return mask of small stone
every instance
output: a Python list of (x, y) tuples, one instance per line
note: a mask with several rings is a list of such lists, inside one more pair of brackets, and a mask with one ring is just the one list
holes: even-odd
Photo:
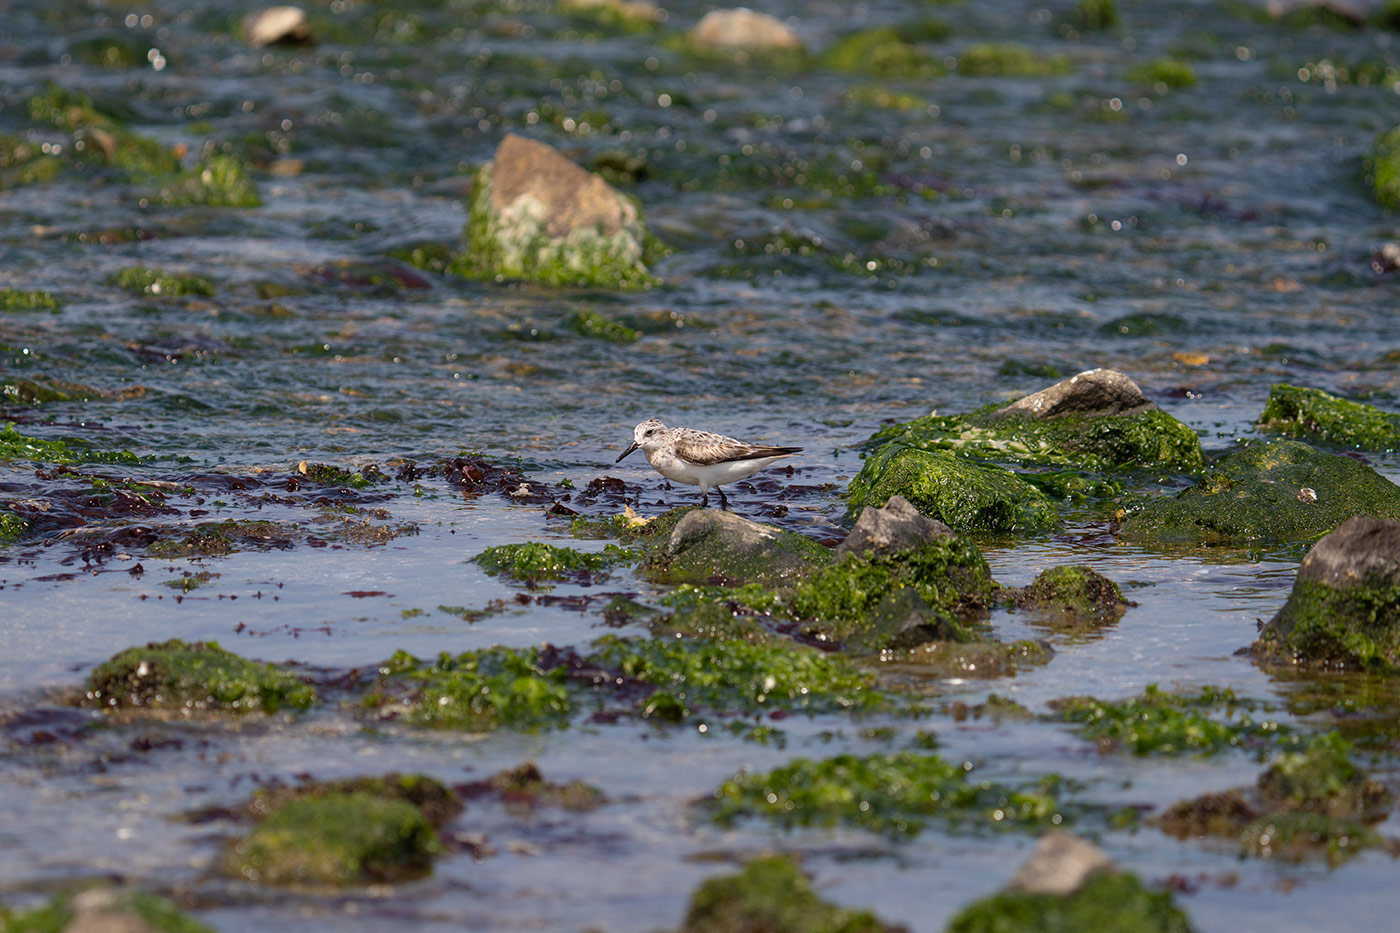
[(296, 6), (275, 6), (262, 9), (249, 14), (243, 19), (243, 33), (249, 44), (256, 48), (274, 44), (291, 45), (308, 44), (311, 40), (305, 11)]
[(1068, 896), (1081, 888), (1086, 880), (1096, 872), (1112, 870), (1112, 863), (1102, 851), (1090, 843), (1066, 831), (1056, 830), (1043, 835), (1031, 856), (1021, 867), (1008, 885), (1011, 889), (1034, 893)]
[(697, 44), (722, 49), (801, 49), (804, 45), (791, 28), (773, 16), (742, 7), (733, 9), (718, 9), (709, 11), (689, 33), (689, 38)]
[(896, 494), (891, 496), (883, 508), (870, 506), (863, 509), (853, 529), (834, 552), (838, 559), (848, 553), (887, 553), (922, 547), (943, 538), (953, 537), (955, 532), (944, 522), (923, 515), (905, 497)]
[(732, 585), (753, 582), (775, 585), (796, 578), (831, 560), (830, 552), (809, 538), (746, 519), (726, 511), (699, 509), (687, 513), (673, 529), (665, 543), (655, 551), (644, 567), (644, 574), (661, 582), (724, 583)]
[(1133, 414), (1157, 408), (1144, 394), (1139, 386), (1129, 377), (1117, 371), (1106, 369), (1095, 369), (1080, 373), (1059, 383), (1010, 403), (996, 412), (997, 417), (1031, 417), (1045, 419), (1070, 414), (1117, 415)]

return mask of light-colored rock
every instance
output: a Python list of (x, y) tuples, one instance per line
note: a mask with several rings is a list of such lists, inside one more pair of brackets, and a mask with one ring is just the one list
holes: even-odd
[(923, 515), (902, 495), (892, 495), (883, 508), (870, 506), (863, 509), (853, 529), (834, 552), (838, 559), (848, 553), (885, 553), (923, 547), (940, 539), (954, 536), (953, 530), (943, 522)]
[(672, 530), (665, 544), (658, 548), (643, 569), (643, 574), (663, 582), (716, 583), (738, 584), (756, 582), (771, 586), (783, 584), (831, 560), (831, 553), (815, 541), (797, 534), (749, 520), (723, 510), (700, 509), (687, 513)]
[(1078, 374), (1059, 383), (1010, 403), (997, 411), (997, 416), (1033, 417), (1045, 419), (1068, 414), (1125, 415), (1157, 408), (1144, 394), (1139, 386), (1128, 376), (1110, 369), (1093, 369)]
[(733, 9), (719, 9), (708, 12), (688, 34), (691, 41), (701, 45), (724, 49), (782, 49), (799, 50), (804, 45), (790, 27), (773, 16), (741, 7)]
[(63, 928), (64, 933), (160, 933), (157, 929), (135, 912), (125, 901), (121, 893), (114, 889), (94, 888), (75, 895), (70, 903), (74, 915)]
[(258, 48), (273, 44), (302, 44), (311, 41), (305, 10), (294, 6), (274, 6), (255, 11), (247, 15), (243, 21), (243, 30), (245, 38), (253, 47)]
[(1322, 584), (1337, 590), (1354, 589), (1363, 585), (1400, 584), (1400, 522), (1367, 516), (1355, 516), (1342, 523), (1338, 528), (1318, 541), (1306, 555), (1297, 574), (1297, 580)]
[(1066, 831), (1054, 830), (1042, 836), (1029, 859), (1021, 867), (1008, 885), (1010, 889), (1033, 893), (1067, 896), (1078, 890), (1090, 876), (1097, 872), (1112, 870), (1112, 863), (1102, 851), (1090, 843)]

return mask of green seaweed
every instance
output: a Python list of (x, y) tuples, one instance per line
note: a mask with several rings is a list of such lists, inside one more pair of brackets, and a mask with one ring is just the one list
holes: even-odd
[(933, 753), (908, 752), (861, 757), (848, 754), (822, 760), (799, 758), (776, 770), (760, 774), (740, 773), (714, 791), (712, 818), (725, 825), (741, 817), (760, 816), (786, 826), (847, 824), (892, 836), (911, 836), (920, 832), (931, 819), (938, 819), (955, 829), (1013, 829), (1036, 832), (1062, 823), (1066, 817), (1053, 794), (1060, 780), (1052, 775), (1030, 789), (1017, 789), (976, 777), (971, 762), (950, 762)]
[(635, 343), (641, 336), (640, 332), (617, 320), (596, 312), (585, 310), (578, 310), (568, 320), (568, 327), (581, 336), (621, 344)]
[(848, 496), (848, 512), (854, 516), (867, 506), (882, 506), (894, 495), (904, 496), (922, 513), (941, 520), (959, 532), (980, 532), (1034, 534), (1057, 528), (1061, 522), (1054, 505), (1042, 491), (1003, 467), (973, 462), (943, 450), (922, 450), (890, 443), (867, 458), (857, 476), (851, 481)]
[(848, 33), (837, 40), (820, 54), (819, 63), (826, 68), (839, 73), (901, 79), (925, 79), (939, 77), (946, 74), (946, 69), (939, 60), (904, 39), (895, 27), (881, 26)]
[(1191, 933), (1194, 929), (1185, 913), (1173, 903), (1171, 892), (1148, 889), (1135, 875), (1105, 871), (1092, 874), (1077, 891), (1067, 896), (1012, 890), (1004, 891), (967, 906), (949, 922), (948, 933), (1078, 933), (1089, 930), (1119, 933)]
[(585, 553), (572, 548), (555, 546), (540, 541), (489, 547), (472, 559), (488, 573), (494, 575), (504, 575), (525, 583), (546, 580), (562, 580), (603, 574), (611, 567), (636, 560), (638, 552), (610, 544), (606, 545), (601, 552)]
[(1365, 159), (1363, 168), (1366, 182), (1371, 188), (1373, 196), (1378, 203), (1387, 208), (1400, 208), (1400, 126), (1396, 126), (1378, 137), (1372, 149)]
[(182, 534), (153, 541), (147, 548), (151, 556), (166, 559), (175, 559), (189, 557), (226, 556), (239, 550), (242, 545), (261, 547), (287, 546), (302, 533), (298, 526), (268, 521), (230, 519), (217, 522), (206, 522), (185, 530)]
[(374, 797), (381, 800), (406, 802), (420, 810), (432, 826), (440, 828), (461, 812), (464, 806), (452, 790), (434, 778), (417, 774), (390, 773), (380, 776), (364, 776), (325, 781), (309, 781), (293, 786), (277, 786), (255, 790), (246, 810), (254, 819), (263, 819), (290, 803), (299, 800), (318, 799), (334, 795), (354, 795)]
[[(10, 914), (0, 907), (0, 930), (4, 933), (59, 933), (80, 926), (72, 922), (80, 915), (87, 917), (84, 929), (139, 930), (145, 933), (214, 933), (213, 928), (198, 922), (182, 912), (168, 900), (143, 891), (112, 888), (89, 888), (79, 892), (67, 892), (54, 896), (47, 904), (27, 911)], [(85, 905), (90, 913), (80, 914), (78, 909)]]
[(837, 712), (868, 712), (888, 708), (891, 701), (875, 689), (873, 676), (856, 668), (844, 659), (792, 643), (754, 644), (738, 640), (623, 638), (609, 635), (598, 639), (588, 661), (657, 687), (658, 692), (648, 698), (642, 715), (681, 720), (702, 710), (756, 713), (778, 709), (811, 714)]
[[(1075, 724), (1081, 737), (1097, 742), (1101, 750), (1124, 749), (1138, 756), (1195, 754), (1210, 755), (1229, 749), (1252, 749), (1262, 755), (1276, 748), (1296, 747), (1301, 740), (1285, 726), (1272, 719), (1256, 720), (1248, 714), (1254, 704), (1239, 699), (1228, 689), (1205, 687), (1195, 696), (1161, 692), (1156, 685), (1149, 685), (1140, 696), (1115, 702), (1088, 697), (1070, 697), (1053, 701), (1051, 707), (1062, 720)], [(1212, 718), (1207, 712), (1218, 712), (1222, 718)]]
[(379, 669), (379, 677), (361, 701), (364, 708), (380, 718), (396, 718), (414, 726), (482, 731), (506, 727), (526, 729), (565, 725), (575, 705), (566, 684), (566, 670), (562, 667), (542, 668), (540, 648), (514, 649), (495, 647), (453, 656), (445, 652), (428, 664), (400, 650)]
[(749, 524), (727, 518), (730, 513), (699, 511), (687, 517), (691, 524), (683, 541), (674, 542), (674, 535), (654, 547), (638, 572), (654, 582), (705, 584), (720, 583), (731, 585), (758, 583), (771, 587), (786, 587), (815, 568), (831, 561), (831, 551), (809, 537), (767, 525), (755, 529)]
[(1392, 451), (1400, 449), (1400, 415), (1384, 412), (1370, 405), (1337, 397), (1320, 389), (1277, 384), (1270, 388), (1269, 398), (1259, 418), (1259, 424), (1264, 430), (1297, 437), (1305, 437), (1330, 444), (1379, 451)]
[(1197, 81), (1195, 70), (1189, 62), (1170, 56), (1163, 56), (1130, 68), (1125, 74), (1125, 79), (1137, 83), (1175, 89), (1193, 87)]
[(420, 877), (430, 872), (432, 859), (444, 851), (431, 823), (419, 808), (402, 800), (388, 800), (364, 793), (332, 793), (321, 797), (292, 800), (272, 811), (250, 833), (234, 845), (226, 861), (226, 871), (240, 878), (271, 885), (345, 885), (398, 881)]
[(257, 188), (248, 175), (242, 159), (229, 154), (217, 154), (211, 156), (160, 190), (155, 200), (165, 206), (195, 206), (251, 208), (262, 204)]
[(1074, 69), (1068, 57), (1061, 55), (1045, 56), (1037, 54), (1025, 46), (1015, 43), (1001, 43), (975, 43), (965, 47), (957, 57), (957, 69), (960, 74), (981, 77), (1049, 77), (1070, 74)]
[(1371, 579), (1341, 590), (1312, 580), (1297, 580), (1283, 609), (1263, 627), (1253, 649), (1256, 656), (1277, 663), (1303, 663), (1381, 672), (1400, 670), (1400, 585)]
[(32, 524), (21, 516), (4, 508), (0, 508), (0, 546), (11, 544), (18, 540), (31, 530)]
[(0, 312), (9, 312), (33, 310), (40, 310), (56, 312), (61, 311), (62, 303), (47, 291), (36, 290), (28, 291), (10, 288), (1, 288), (0, 293)]
[(1078, 0), (1069, 12), (1070, 22), (1081, 30), (1090, 31), (1109, 29), (1119, 25), (1121, 21), (1117, 0)]
[(692, 896), (679, 933), (884, 933), (890, 929), (868, 911), (854, 911), (841, 908), (821, 899), (791, 859), (785, 856), (768, 856), (750, 860), (739, 873), (708, 879), (699, 886)]
[(1017, 606), (1031, 611), (1036, 621), (1061, 631), (1089, 631), (1117, 621), (1131, 604), (1126, 600), (1117, 584), (1086, 566), (1061, 566), (1048, 569), (1040, 573), (1033, 582), (1014, 594), (1013, 599)]
[(17, 430), (14, 422), (0, 421), (0, 461), (23, 460), (62, 464), (89, 463), (107, 463), (134, 464), (140, 462), (140, 458), (128, 451), (102, 451), (83, 446), (71, 448), (64, 441), (42, 439), (22, 434)]
[(83, 704), (108, 709), (136, 708), (179, 711), (186, 714), (196, 711), (261, 712), (269, 714), (284, 709), (306, 709), (318, 700), (314, 689), (290, 672), (271, 664), (250, 661), (223, 649), (215, 642), (190, 642), (174, 639), (124, 650), (96, 667), (88, 678)]
[(109, 283), (129, 292), (147, 295), (171, 297), (189, 296), (212, 297), (216, 291), (214, 283), (205, 277), (192, 274), (167, 273), (144, 267), (127, 267), (111, 275), (108, 279)]

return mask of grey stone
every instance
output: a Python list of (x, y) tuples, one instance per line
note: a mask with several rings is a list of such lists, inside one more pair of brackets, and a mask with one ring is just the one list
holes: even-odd
[(1364, 516), (1351, 517), (1316, 543), (1303, 560), (1296, 580), (1319, 583), (1341, 591), (1374, 584), (1400, 584), (1400, 521)]
[(922, 547), (955, 534), (945, 522), (922, 515), (903, 495), (892, 495), (883, 508), (868, 506), (863, 509), (852, 530), (836, 549), (835, 554), (838, 559), (848, 554), (887, 553)]
[(1094, 369), (1080, 373), (1061, 382), (1004, 406), (994, 414), (998, 417), (1029, 417), (1045, 419), (1067, 414), (1126, 415), (1157, 408), (1144, 394), (1139, 386), (1130, 378), (1122, 373), (1107, 369)]
[(758, 582), (770, 586), (781, 585), (831, 560), (831, 552), (811, 539), (720, 510), (702, 509), (687, 513), (677, 524), (663, 545), (655, 551), (643, 569), (648, 576), (663, 582), (718, 583), (735, 584)]
[(1067, 896), (1078, 890), (1092, 874), (1102, 871), (1112, 870), (1113, 866), (1106, 854), (1092, 844), (1066, 831), (1054, 830), (1042, 836), (1031, 856), (1021, 867), (1008, 885), (1010, 889), (1033, 893)]

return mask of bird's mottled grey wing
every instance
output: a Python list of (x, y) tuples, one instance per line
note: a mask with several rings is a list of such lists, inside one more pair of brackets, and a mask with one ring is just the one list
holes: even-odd
[(752, 445), (727, 436), (690, 429), (679, 431), (675, 440), (675, 450), (677, 455), (685, 460), (698, 465), (711, 465), (723, 462), (763, 458), (793, 454), (802, 451), (801, 447), (777, 447)]

